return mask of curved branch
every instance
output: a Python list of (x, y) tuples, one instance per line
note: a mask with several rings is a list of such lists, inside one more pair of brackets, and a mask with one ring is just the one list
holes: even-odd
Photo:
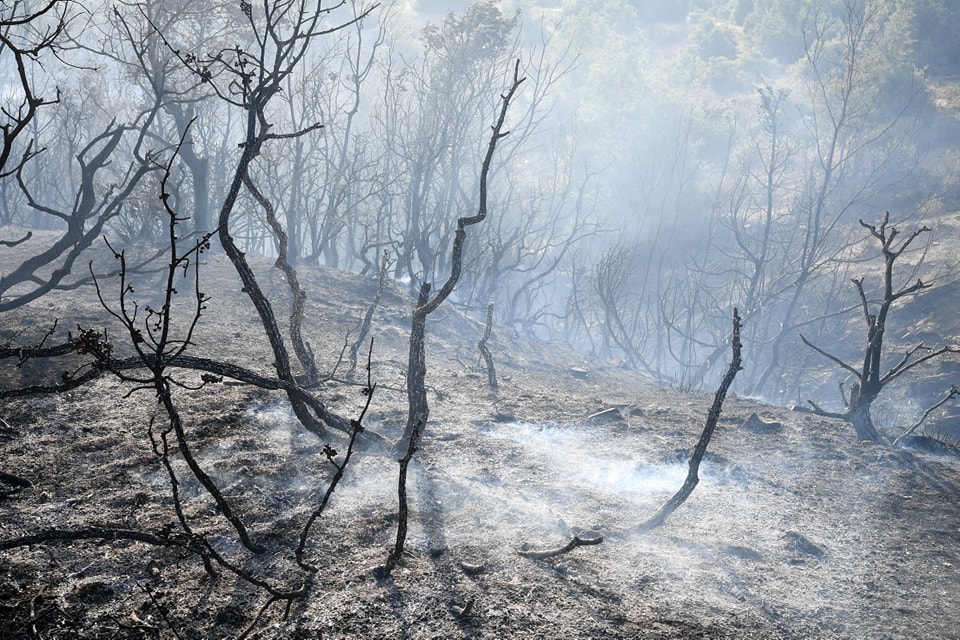
[(859, 379), (862, 374), (852, 366), (847, 364), (835, 356), (827, 352), (813, 344), (800, 333), (800, 337), (803, 343), (840, 366), (851, 373)]
[(533, 550), (522, 550), (517, 553), (524, 557), (534, 559), (546, 559), (558, 556), (567, 553), (580, 546), (588, 546), (597, 545), (603, 542), (603, 536), (585, 538), (578, 536), (574, 536), (566, 545), (553, 549), (537, 551)]

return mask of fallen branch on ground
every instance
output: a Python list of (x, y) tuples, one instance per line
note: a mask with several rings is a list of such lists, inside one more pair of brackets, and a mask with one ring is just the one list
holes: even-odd
[(891, 446), (894, 447), (904, 438), (910, 435), (916, 431), (934, 411), (952, 399), (960, 394), (960, 386), (954, 384), (938, 402), (928, 408), (916, 422), (912, 425), (902, 434), (893, 441)]
[(572, 538), (566, 545), (553, 549), (537, 551), (533, 550), (522, 550), (517, 553), (524, 557), (534, 559), (546, 559), (558, 556), (567, 553), (580, 546), (588, 546), (597, 545), (603, 542), (603, 536), (584, 538), (577, 535)]

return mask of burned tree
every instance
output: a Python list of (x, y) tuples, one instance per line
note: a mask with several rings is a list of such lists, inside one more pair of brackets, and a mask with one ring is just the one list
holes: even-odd
[(234, 236), (235, 221), (234, 210), (243, 187), (266, 212), (269, 223), (281, 249), (278, 264), (287, 277), (293, 298), (290, 320), (290, 338), (309, 384), (317, 378), (313, 352), (302, 336), (300, 327), (306, 295), (298, 284), (294, 267), (287, 262), (288, 239), (276, 217), (273, 205), (265, 198), (252, 177), (251, 172), (265, 145), (272, 141), (301, 137), (321, 129), (323, 125), (319, 121), (286, 133), (274, 131), (270, 102), (283, 91), (284, 83), (304, 60), (313, 41), (361, 21), (377, 6), (373, 4), (341, 23), (331, 25), (326, 21), (338, 6), (313, 8), (304, 0), (290, 0), (262, 13), (246, 3), (240, 3), (254, 43), (246, 48), (239, 45), (202, 57), (171, 48), (183, 64), (227, 104), (244, 111), (242, 151), (238, 159), (218, 216), (218, 239), (239, 274), (245, 291), (256, 309), (274, 355), (277, 377), (286, 383), (291, 406), (304, 427), (321, 434), (325, 425), (350, 433), (350, 422), (318, 405), (303, 401), (304, 393), (291, 365), (290, 356), (274, 310)]
[[(680, 489), (653, 514), (631, 530), (636, 533), (646, 533), (663, 525), (669, 516), (687, 500), (699, 483), (699, 469), (717, 427), (726, 396), (738, 373), (743, 367), (741, 334), (742, 322), (738, 310), (734, 307), (732, 334), (730, 341), (732, 352), (731, 361), (716, 391), (701, 434), (688, 462), (688, 473)], [(599, 535), (575, 535), (566, 545), (552, 549), (534, 550), (527, 544), (518, 552), (521, 556), (538, 560), (548, 559), (567, 553), (580, 546), (595, 545), (603, 543), (603, 537)]]
[[(23, 163), (17, 170), (17, 180), (30, 208), (63, 226), (60, 237), (48, 246), (36, 249), (34, 254), (26, 258), (8, 274), (0, 274), (0, 314), (38, 299), (55, 289), (73, 285), (67, 282), (78, 257), (102, 234), (107, 223), (120, 213), (126, 200), (145, 176), (156, 168), (150, 160), (148, 152), (142, 148), (145, 128), (112, 123), (82, 149), (76, 158), (80, 171), (80, 181), (74, 200), (70, 208), (47, 204), (40, 195), (35, 195), (24, 174)], [(135, 157), (115, 185), (105, 191), (100, 188), (99, 179), (116, 162), (117, 149), (127, 132), (135, 132), (137, 143), (134, 152)]]
[(395, 545), (388, 558), (386, 565), (388, 571), (399, 562), (403, 554), (407, 528), (407, 507), (406, 484), (408, 467), (418, 448), (429, 414), (425, 380), (427, 371), (425, 355), (426, 318), (441, 305), (453, 291), (459, 279), (462, 268), (464, 244), (467, 238), (466, 227), (482, 222), (487, 217), (487, 182), (492, 160), (498, 141), (509, 134), (503, 128), (510, 103), (524, 78), (519, 76), (519, 60), (514, 66), (512, 85), (502, 97), (500, 112), (492, 131), (480, 173), (479, 201), (477, 214), (458, 218), (451, 256), (451, 272), (439, 291), (431, 297), (431, 283), (425, 282), (421, 285), (412, 320), (407, 371), (408, 418), (402, 441), (405, 445), (405, 453), (400, 460), (400, 471), (398, 483), (399, 517), (397, 536)]
[[(58, 230), (59, 237), (43, 245), (25, 243), (34, 236), (32, 231), (15, 240), (3, 242), (0, 247), (13, 247), (22, 243), (25, 257), (6, 273), (0, 273), (0, 313), (14, 309), (40, 298), (53, 290), (74, 284), (69, 277), (78, 258), (103, 232), (109, 221), (119, 215), (125, 202), (143, 178), (155, 168), (144, 145), (145, 133), (156, 113), (156, 107), (145, 108), (130, 125), (111, 121), (82, 143), (78, 141), (74, 157), (78, 171), (71, 196), (58, 202), (36, 182), (37, 175), (49, 170), (35, 168), (46, 144), (37, 135), (40, 109), (60, 103), (60, 91), (46, 97), (39, 94), (45, 83), (45, 57), (60, 55), (64, 42), (69, 39), (69, 3), (65, 0), (50, 0), (34, 10), (29, 3), (5, 3), (0, 10), (0, 63), (16, 77), (6, 78), (6, 96), (0, 104), (0, 180), (10, 180), (22, 194), (24, 207), (34, 213), (42, 224)], [(119, 159), (124, 142), (133, 137), (132, 158), (124, 165)]]
[(0, 10), (0, 58), (7, 64), (12, 64), (16, 78), (4, 92), (20, 102), (15, 106), (4, 104), (0, 121), (0, 178), (13, 174), (35, 150), (24, 155), (16, 166), (7, 167), (17, 142), (34, 120), (40, 108), (59, 102), (59, 90), (54, 98), (43, 98), (35, 88), (34, 65), (39, 65), (41, 55), (48, 51), (56, 51), (67, 26), (67, 0), (50, 0), (37, 9), (32, 11), (25, 3), (6, 3)]
[(885, 387), (905, 373), (926, 362), (949, 353), (960, 353), (960, 348), (948, 345), (933, 349), (925, 346), (922, 342), (906, 349), (897, 362), (885, 370), (882, 365), (885, 332), (889, 313), (895, 302), (918, 294), (931, 286), (920, 279), (895, 289), (893, 271), (895, 262), (920, 235), (931, 230), (925, 226), (915, 230), (898, 244), (894, 243), (899, 233), (895, 226), (889, 226), (889, 211), (878, 225), (872, 225), (859, 220), (860, 224), (880, 243), (884, 264), (881, 298), (875, 312), (871, 312), (871, 303), (864, 288), (864, 279), (860, 277), (852, 280), (857, 290), (867, 331), (862, 361), (857, 367), (849, 364), (837, 356), (815, 345), (801, 334), (801, 341), (857, 378), (849, 387), (849, 394), (845, 399), (845, 409), (841, 412), (833, 412), (822, 409), (815, 401), (808, 401), (816, 414), (840, 419), (852, 424), (860, 440), (881, 441), (871, 416), (871, 406)]
[[(178, 394), (217, 386), (227, 378), (265, 390), (285, 390), (320, 417), (327, 412), (323, 404), (296, 384), (220, 360), (192, 356), (187, 353), (198, 344), (197, 332), (211, 298), (201, 290), (201, 255), (209, 250), (214, 230), (194, 239), (181, 237), (180, 230), (188, 218), (175, 211), (169, 186), (174, 165), (186, 133), (166, 164), (158, 167), (162, 172), (159, 198), (167, 218), (166, 262), (157, 290), (136, 284), (125, 253), (106, 242), (118, 267), (116, 296), (111, 296), (89, 263), (90, 272), (100, 304), (120, 328), (119, 334), (79, 325), (64, 344), (45, 345), (56, 325), (37, 346), (23, 348), (0, 346), (0, 362), (16, 358), (19, 365), (30, 359), (50, 359), (59, 363), (66, 356), (79, 356), (83, 362), (72, 371), (64, 371), (56, 382), (0, 391), (0, 399), (66, 392), (110, 375), (127, 387), (124, 400), (139, 392), (153, 392), (158, 407), (149, 419), (145, 437), (168, 486), (168, 494), (156, 496), (173, 518), (158, 530), (88, 521), (78, 527), (70, 525), (28, 529), (20, 535), (0, 537), (0, 552), (32, 545), (52, 546), (87, 541), (130, 541), (176, 551), (199, 559), (210, 578), (229, 573), (267, 598), (239, 637), (245, 637), (259, 625), (273, 603), (289, 604), (307, 594), (311, 576), (319, 570), (304, 556), (311, 531), (321, 517), (349, 465), (375, 390), (370, 373), (370, 354), (367, 360), (367, 383), (363, 387), (363, 407), (357, 418), (349, 420), (350, 435), (342, 454), (327, 443), (319, 453), (334, 470), (322, 499), (299, 528), (295, 549), (291, 538), (280, 535), (257, 536), (246, 520), (255, 514), (243, 515), (235, 492), (225, 491), (200, 454), (201, 443), (190, 429), (191, 417), (180, 407)], [(214, 503), (213, 518), (190, 506), (190, 491), (184, 488), (193, 480)], [(16, 488), (33, 484), (27, 479), (0, 472), (0, 479)], [(159, 292), (159, 302), (145, 303), (135, 296)], [(143, 492), (134, 510), (150, 502), (154, 492)], [(231, 531), (238, 544), (223, 544), (224, 534)], [(167, 627), (175, 631), (174, 621), (166, 620)], [(184, 567), (182, 576), (187, 579), (189, 569)], [(282, 551), (292, 552), (293, 558), (285, 557)]]

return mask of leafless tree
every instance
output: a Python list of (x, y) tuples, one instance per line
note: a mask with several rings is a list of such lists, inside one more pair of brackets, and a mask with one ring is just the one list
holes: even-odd
[(561, 276), (564, 267), (579, 247), (602, 235), (603, 227), (596, 214), (596, 173), (587, 169), (578, 173), (574, 168), (576, 160), (572, 149), (559, 149), (550, 157), (550, 169), (540, 180), (520, 179), (506, 167), (494, 200), (515, 215), (499, 217), (483, 230), (465, 260), (465, 271), (460, 298), (468, 308), (482, 308), (486, 301), (494, 300), (498, 310), (498, 320), (504, 326), (523, 331), (528, 335), (544, 338), (553, 337), (552, 320), (563, 311), (556, 305), (566, 297), (568, 286)]
[[(17, 172), (17, 179), (29, 206), (37, 212), (58, 220), (65, 229), (59, 239), (48, 246), (37, 249), (11, 272), (0, 276), (0, 312), (7, 311), (37, 299), (62, 285), (70, 274), (78, 257), (102, 234), (105, 224), (119, 213), (121, 207), (143, 177), (156, 168), (150, 160), (150, 154), (143, 149), (144, 128), (112, 124), (82, 148), (76, 159), (80, 170), (80, 184), (71, 208), (63, 208), (46, 204), (39, 195), (35, 196), (25, 177), (26, 164), (21, 164)], [(137, 138), (135, 149), (136, 159), (130, 163), (117, 184), (104, 190), (97, 179), (115, 160), (114, 153), (125, 135), (132, 132)], [(29, 290), (8, 293), (19, 285), (26, 285)]]
[(476, 177), (470, 169), (483, 159), (477, 137), (496, 112), (494, 97), (502, 80), (501, 72), (515, 56), (518, 15), (504, 15), (494, 1), (482, 0), (467, 7), (462, 14), (448, 13), (441, 24), (424, 27), (420, 38), (422, 53), (416, 63), (385, 70), (386, 78), (382, 104), (376, 120), (383, 161), (379, 174), (389, 182), (382, 191), (387, 200), (379, 213), (385, 220), (371, 241), (393, 245), (391, 253), (396, 256), (394, 276), (409, 280), (411, 294), (415, 294), (422, 282), (430, 281), (448, 264), (457, 222), (448, 215), (451, 211), (471, 209), (471, 194), (476, 192)]
[[(0, 391), (0, 398), (68, 391), (104, 375), (112, 375), (130, 389), (129, 394), (147, 391), (155, 395), (166, 420), (151, 417), (147, 431), (150, 447), (168, 478), (171, 504), (177, 521), (158, 532), (125, 527), (100, 525), (36, 530), (0, 540), (0, 551), (34, 544), (53, 545), (85, 540), (123, 540), (180, 550), (200, 559), (211, 576), (224, 570), (265, 593), (267, 600), (252, 616), (244, 636), (255, 628), (273, 603), (288, 603), (306, 595), (310, 576), (318, 570), (305, 557), (312, 527), (323, 514), (352, 457), (358, 436), (364, 431), (362, 423), (375, 390), (368, 355), (364, 405), (357, 418), (350, 421), (350, 433), (343, 456), (327, 443), (320, 454), (335, 468), (323, 498), (301, 527), (294, 555), (301, 574), (289, 575), (289, 571), (263, 575), (213, 541), (215, 527), (210, 521), (198, 522), (197, 516), (184, 507), (182, 472), (174, 459), (180, 457), (191, 475), (215, 502), (218, 514), (227, 522), (246, 551), (260, 557), (267, 548), (253, 537), (233, 499), (227, 496), (199, 460), (187, 430), (189, 417), (182, 414), (175, 395), (183, 390), (194, 391), (220, 383), (225, 376), (265, 389), (282, 389), (299, 394), (319, 415), (325, 411), (321, 403), (281, 380), (260, 375), (220, 359), (195, 358), (187, 353), (195, 344), (195, 334), (211, 298), (201, 290), (201, 254), (209, 250), (213, 231), (195, 239), (182, 239), (179, 227), (189, 218), (174, 211), (169, 186), (176, 152), (161, 169), (160, 198), (167, 220), (166, 267), (161, 279), (159, 305), (138, 304), (134, 277), (127, 269), (126, 252), (110, 247), (119, 266), (116, 295), (91, 272), (100, 302), (121, 329), (119, 337), (108, 338), (108, 331), (79, 327), (64, 344), (0, 349), (0, 360), (17, 359), (21, 363), (29, 359), (80, 356), (88, 360), (52, 384)], [(120, 351), (133, 353), (128, 357), (119, 356)]]
[[(317, 134), (280, 140), (264, 150), (265, 160), (254, 167), (255, 178), (265, 196), (273, 202), (287, 238), (289, 259), (294, 263), (321, 263), (331, 267), (352, 269), (360, 260), (357, 243), (365, 226), (370, 224), (370, 201), (383, 186), (383, 179), (376, 175), (378, 159), (373, 157), (371, 138), (367, 119), (374, 96), (373, 88), (378, 80), (379, 62), (393, 11), (388, 7), (367, 20), (357, 22), (321, 43), (321, 48), (311, 52), (308, 60), (286, 79), (283, 92), (278, 97), (275, 125), (294, 130), (307, 129), (312, 123), (323, 122), (323, 130)], [(349, 6), (352, 15), (358, 15), (364, 8), (352, 1)], [(370, 269), (375, 271), (377, 260), (375, 255)]]
[[(211, 162), (226, 159), (216, 157), (221, 147), (215, 133), (222, 125), (223, 114), (208, 83), (185, 68), (178, 58), (178, 54), (197, 57), (199, 51), (218, 50), (243, 38), (240, 21), (241, 16), (232, 5), (216, 0), (175, 0), (162, 3), (124, 2), (110, 8), (102, 18), (102, 37), (94, 42), (79, 41), (79, 46), (92, 51), (98, 59), (109, 60), (117, 65), (119, 78), (140, 90), (142, 102), (155, 103), (160, 109), (150, 131), (151, 136), (171, 146), (187, 131), (189, 136), (180, 147), (178, 167), (183, 173), (170, 190), (181, 211), (189, 211), (193, 230), (202, 234), (216, 227), (211, 218), (211, 200), (214, 190)], [(163, 217), (148, 209), (142, 212), (144, 226), (153, 223), (163, 227)], [(151, 213), (158, 219), (151, 221)]]
[(502, 94), (500, 111), (494, 125), (480, 170), (477, 214), (458, 218), (456, 231), (451, 251), (450, 272), (440, 289), (431, 296), (432, 285), (428, 282), (422, 283), (413, 313), (406, 376), (408, 404), (408, 417), (401, 444), (405, 452), (400, 461), (400, 470), (398, 482), (399, 517), (396, 541), (386, 563), (386, 570), (390, 571), (402, 559), (407, 531), (407, 518), (408, 514), (406, 479), (409, 465), (420, 446), (421, 438), (429, 416), (429, 407), (425, 383), (427, 371), (425, 347), (426, 323), (428, 316), (441, 306), (453, 291), (460, 277), (463, 265), (463, 251), (467, 236), (466, 228), (484, 222), (488, 213), (487, 190), (488, 178), (494, 153), (500, 140), (509, 134), (504, 128), (509, 107), (524, 78), (520, 77), (518, 60), (514, 66), (512, 82), (506, 93)]
[(886, 386), (907, 372), (924, 363), (951, 353), (960, 353), (960, 347), (948, 345), (933, 349), (920, 343), (906, 349), (895, 363), (887, 367), (883, 363), (883, 351), (889, 313), (894, 304), (903, 299), (913, 296), (930, 287), (920, 279), (899, 286), (895, 283), (894, 264), (920, 235), (930, 231), (927, 227), (918, 228), (897, 243), (898, 231), (896, 227), (889, 225), (889, 211), (877, 226), (860, 222), (880, 244), (884, 263), (881, 294), (876, 311), (872, 310), (862, 277), (851, 280), (856, 287), (866, 329), (866, 337), (861, 364), (853, 366), (828, 351), (817, 346), (801, 335), (803, 343), (854, 376), (855, 380), (850, 386), (843, 412), (833, 412), (822, 409), (816, 402), (809, 401), (815, 412), (821, 415), (842, 419), (852, 424), (860, 440), (881, 441), (871, 416), (871, 406)]
[[(888, 63), (883, 57), (883, 46), (890, 10), (881, 3), (861, 3), (850, 1), (844, 3), (840, 19), (834, 20), (822, 13), (813, 13), (804, 24), (805, 66), (805, 86), (809, 108), (804, 121), (810, 145), (803, 165), (799, 194), (790, 204), (788, 234), (783, 236), (790, 276), (779, 288), (783, 295), (766, 296), (779, 302), (774, 305), (777, 320), (764, 366), (747, 388), (753, 393), (765, 393), (782, 368), (782, 357), (797, 329), (810, 320), (800, 308), (815, 308), (806, 298), (820, 283), (820, 276), (831, 268), (834, 259), (846, 246), (840, 233), (856, 209), (892, 185), (901, 184), (916, 165), (907, 139), (917, 123), (909, 108), (915, 103), (919, 87), (900, 99), (892, 113), (881, 105), (887, 83)], [(776, 156), (770, 155), (769, 167), (777, 167)]]
[[(287, 0), (279, 3), (266, 3), (256, 8), (245, 2), (240, 5), (249, 30), (251, 44), (248, 49), (239, 45), (204, 56), (174, 50), (181, 62), (226, 103), (243, 111), (244, 133), (233, 175), (219, 212), (218, 229), (220, 242), (239, 274), (246, 292), (257, 311), (274, 354), (278, 377), (289, 385), (297, 385), (287, 349), (272, 306), (233, 236), (235, 205), (243, 187), (265, 210), (271, 229), (285, 249), (282, 262), (293, 292), (293, 306), (290, 317), (291, 335), (297, 356), (310, 378), (315, 369), (312, 350), (300, 335), (299, 320), (302, 316), (305, 295), (294, 278), (296, 271), (287, 259), (287, 239), (271, 202), (265, 198), (253, 178), (252, 167), (266, 144), (276, 140), (290, 139), (306, 135), (321, 128), (323, 123), (314, 122), (303, 128), (287, 132), (274, 131), (271, 102), (283, 89), (287, 80), (303, 62), (314, 40), (336, 32), (363, 19), (374, 7), (370, 7), (345, 18), (343, 22), (327, 23), (335, 9), (316, 6), (306, 0)], [(344, 419), (325, 410), (317, 414), (315, 409), (303, 401), (302, 392), (287, 392), (298, 419), (308, 428), (320, 430), (318, 421), (348, 432), (351, 428)]]
[(733, 312), (733, 327), (731, 339), (732, 355), (731, 361), (715, 393), (713, 402), (709, 410), (705, 424), (688, 464), (688, 473), (680, 489), (654, 514), (641, 523), (635, 530), (642, 532), (646, 532), (662, 525), (666, 520), (691, 494), (699, 482), (699, 468), (717, 426), (725, 398), (737, 374), (742, 369), (741, 319), (736, 308)]
[[(53, 0), (32, 11), (26, 3), (14, 3), (0, 10), (0, 54), (16, 71), (14, 98), (17, 105), (4, 105), (0, 154), (0, 176), (7, 190), (13, 178), (22, 194), (23, 203), (52, 228), (62, 231), (59, 238), (42, 246), (29, 245), (30, 254), (8, 273), (0, 274), (0, 313), (32, 301), (65, 284), (79, 256), (103, 231), (106, 224), (120, 213), (122, 205), (146, 174), (154, 169), (144, 139), (146, 129), (156, 110), (147, 110), (130, 125), (111, 122), (82, 142), (76, 138), (77, 189), (68, 195), (47, 192), (31, 166), (41, 160), (43, 140), (22, 140), (29, 133), (34, 133), (39, 109), (60, 102), (60, 91), (54, 99), (37, 95), (35, 88), (45, 57), (56, 56), (69, 35), (69, 1)], [(118, 150), (125, 138), (132, 138), (132, 160), (127, 164), (117, 161)], [(112, 186), (105, 188), (102, 182), (104, 173), (112, 173)]]
[(37, 149), (16, 154), (17, 144), (42, 107), (58, 103), (59, 91), (52, 97), (45, 98), (37, 92), (34, 71), (41, 67), (43, 59), (47, 54), (56, 54), (64, 38), (69, 21), (69, 0), (48, 0), (34, 9), (29, 4), (20, 2), (6, 3), (0, 10), (0, 58), (15, 77), (9, 81), (12, 89), (5, 90), (5, 94), (12, 97), (11, 104), (4, 104), (0, 121), (0, 178), (12, 175)]

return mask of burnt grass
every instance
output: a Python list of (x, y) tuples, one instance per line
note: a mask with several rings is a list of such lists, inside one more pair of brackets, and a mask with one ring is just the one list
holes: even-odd
[[(307, 577), (307, 596), (285, 605), (226, 571), (211, 577), (196, 556), (175, 548), (125, 540), (92, 540), (28, 545), (0, 552), (0, 636), (7, 638), (300, 638), (845, 638), (960, 637), (960, 460), (950, 450), (896, 449), (857, 441), (851, 428), (838, 422), (729, 396), (694, 493), (660, 529), (641, 535), (632, 530), (678, 489), (713, 395), (675, 393), (607, 363), (591, 361), (561, 345), (525, 341), (496, 326), (489, 344), (498, 369), (500, 392), (491, 397), (476, 347), (484, 326), (448, 305), (429, 318), (428, 348), (430, 421), (410, 479), (411, 517), (406, 557), (388, 576), (381, 571), (396, 534), (397, 442), (405, 421), (404, 371), (411, 300), (401, 288), (391, 287), (373, 317), (372, 379), (378, 384), (354, 460), (306, 544), (306, 558), (318, 571), (308, 576), (292, 560), (300, 529), (321, 500), (334, 470), (322, 451), (327, 443), (343, 455), (347, 439), (337, 431), (321, 438), (298, 426), (282, 394), (227, 382), (174, 392), (192, 450), (265, 551), (250, 554), (174, 451), (185, 515), (226, 559), (280, 588), (296, 588)], [(69, 393), (3, 401), (0, 419), (0, 541), (51, 529), (120, 528), (157, 533), (176, 525), (169, 482), (147, 435), (166, 424), (153, 395), (106, 376)], [(364, 405), (360, 384), (348, 384), (340, 353), (377, 289), (375, 280), (324, 269), (303, 269), (300, 276), (309, 294), (305, 334), (328, 378), (315, 392), (340, 414), (354, 418)], [(269, 372), (272, 359), (252, 307), (226, 258), (213, 254), (202, 268), (201, 287), (212, 296), (190, 352)], [(121, 334), (100, 307), (90, 286), (52, 294), (1, 317), (0, 342), (27, 345), (40, 340), (58, 318), (52, 342), (77, 326), (106, 328), (122, 353)], [(0, 386), (10, 388), (56, 379), (83, 359), (3, 364)], [(522, 557), (519, 550), (557, 548), (576, 535), (603, 536), (603, 541), (545, 561)], [(289, 300), (280, 274), (260, 260), (257, 271), (281, 316)], [(141, 274), (135, 283), (141, 301), (156, 295), (157, 278)], [(197, 373), (181, 372), (180, 381), (197, 383)], [(103, 282), (108, 299), (116, 282)]]

